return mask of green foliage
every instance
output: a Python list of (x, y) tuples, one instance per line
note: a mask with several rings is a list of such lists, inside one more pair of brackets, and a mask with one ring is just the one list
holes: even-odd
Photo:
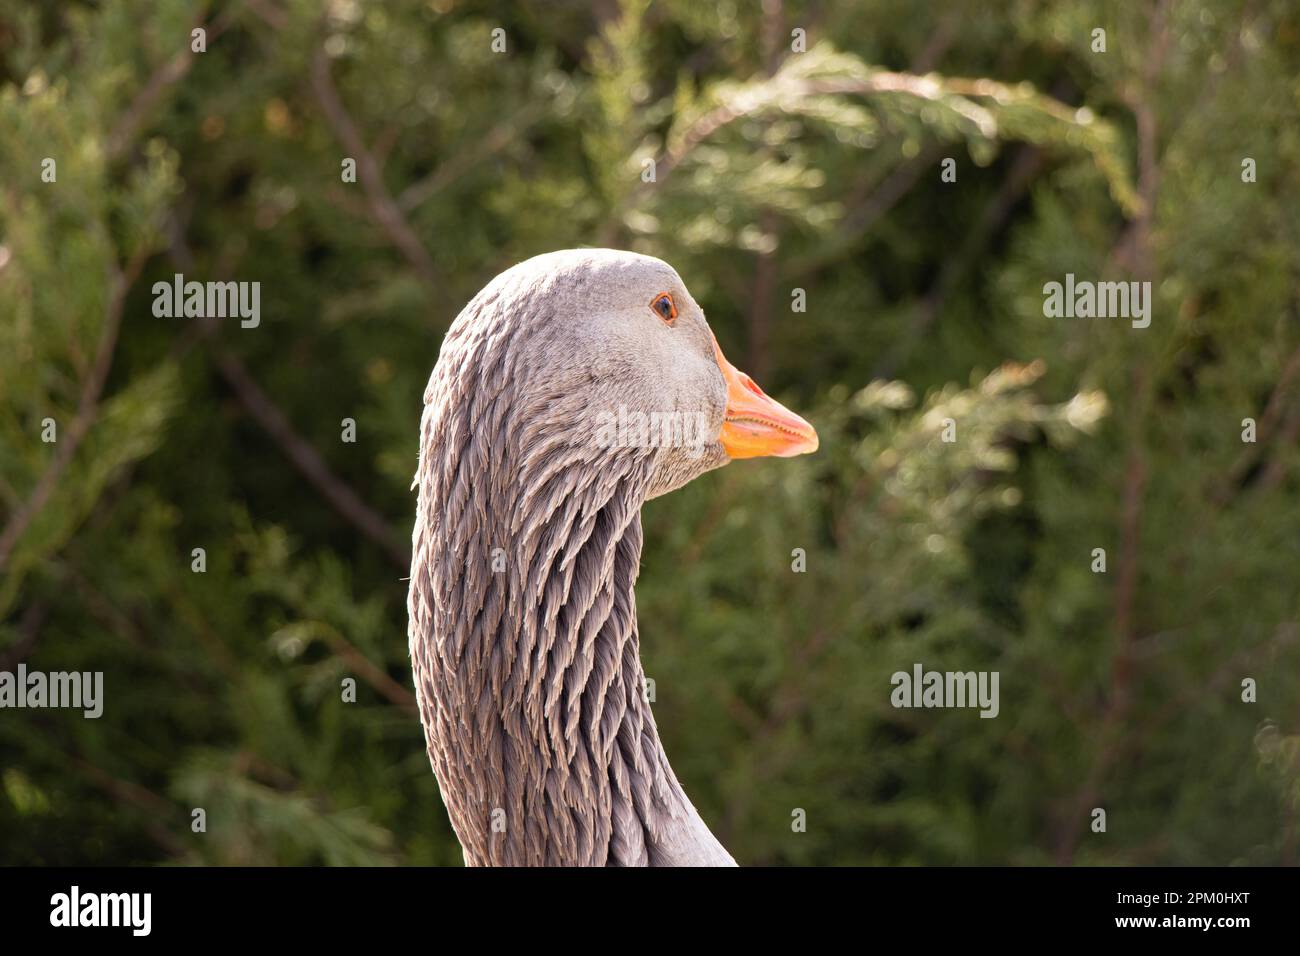
[[(1300, 507), (1300, 219), (1300, 16), (1287, 0), (1016, 4), (786, 3), (775, 22), (755, 3), (500, 4), (469, 0), (416, 3), (104, 3), (0, 7), (0, 544), (0, 667), (105, 671), (105, 714), (0, 711), (0, 858), (4, 863), (455, 864), (461, 859), (429, 769), (410, 691), (403, 566), (422, 392), (447, 324), (488, 278), (526, 256), (575, 245), (611, 245), (663, 256), (681, 271), (732, 359), (818, 426), (822, 451), (807, 459), (735, 463), (647, 506), (644, 565), (637, 591), (644, 655), (666, 748), (689, 795), (740, 862), (810, 864), (1293, 863), (1300, 796)], [(153, 317), (151, 287), (175, 275), (262, 282), (262, 326)], [(1044, 317), (1042, 286), (1066, 275), (1153, 281), (1153, 323)], [(919, 662), (929, 669), (999, 671), (1001, 714), (892, 708), (890, 676)], [(357, 136), (376, 172), (343, 182), (342, 159), (360, 159)], [(371, 523), (322, 487), (351, 489)], [(208, 52), (188, 55), (191, 28), (208, 29)], [(1109, 833), (1088, 830), (1094, 806), (1108, 809)], [(357, 420), (358, 442), (339, 442), (341, 419)], [(807, 52), (789, 52), (794, 27), (807, 30)], [(1258, 442), (1241, 441), (1242, 419), (1258, 421)], [(1242, 679), (1258, 681), (1258, 702), (1241, 701)]]

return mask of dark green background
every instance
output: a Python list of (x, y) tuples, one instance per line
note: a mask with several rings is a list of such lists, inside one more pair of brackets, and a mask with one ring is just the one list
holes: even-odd
[[(477, 2), (7, 3), (0, 4), (0, 530), (14, 545), (0, 568), (0, 666), (104, 671), (105, 715), (0, 710), (0, 863), (459, 864), (410, 698), (404, 596), (420, 397), (448, 322), (489, 278), (527, 255), (585, 244), (637, 249), (671, 261), (700, 301), (729, 357), (819, 428), (822, 451), (807, 458), (736, 463), (648, 506), (639, 603), (643, 652), (666, 748), (689, 795), (742, 864), (1294, 863), (1300, 788), (1300, 7), (1287, 0), (1143, 2)], [(262, 282), (261, 327), (153, 317), (150, 286), (173, 276)], [(889, 676), (913, 666), (1001, 672), (1001, 714), (891, 708)], [(1042, 286), (1065, 277), (1152, 281), (1153, 322), (1044, 318)], [(207, 52), (188, 55), (190, 30), (207, 28)], [(361, 160), (361, 182), (340, 181), (346, 156)], [(207, 810), (207, 833), (191, 833), (190, 808)], [(339, 701), (343, 678), (358, 679), (358, 702)], [(39, 440), (44, 418), (58, 422), (58, 444)], [(43, 158), (57, 159), (57, 182), (40, 181)], [(1094, 807), (1107, 810), (1107, 833), (1089, 829)], [(356, 419), (357, 443), (340, 441), (342, 419)], [(206, 548), (207, 572), (190, 572), (194, 547)], [(1258, 681), (1258, 702), (1241, 701), (1244, 678)], [(1243, 418), (1258, 422), (1258, 442), (1242, 442)], [(790, 52), (793, 29), (806, 31), (807, 53)]]

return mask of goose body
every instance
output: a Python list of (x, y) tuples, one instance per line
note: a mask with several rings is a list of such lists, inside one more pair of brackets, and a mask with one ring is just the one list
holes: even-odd
[(535, 257), (500, 274), (467, 305), (449, 329), (424, 396), (408, 608), (410, 650), (427, 751), (468, 865), (735, 865), (684, 793), (661, 746), (644, 688), (634, 591), (642, 547), (641, 504), (735, 458), (797, 454), (817, 448), (812, 427), (768, 397), (724, 358), (698, 306), (675, 271), (659, 259), (613, 250), (572, 250)]

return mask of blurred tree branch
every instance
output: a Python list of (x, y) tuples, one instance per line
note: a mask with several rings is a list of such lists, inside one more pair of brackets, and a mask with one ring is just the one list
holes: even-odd
[[(1145, 423), (1150, 403), (1150, 374), (1139, 355), (1133, 359), (1130, 374), (1130, 414), (1127, 421), (1126, 458), (1121, 503), (1118, 562), (1113, 614), (1115, 645), (1112, 655), (1108, 693), (1097, 736), (1097, 749), (1092, 765), (1069, 810), (1058, 845), (1057, 863), (1064, 865), (1071, 863), (1088, 824), (1087, 811), (1098, 801), (1103, 780), (1119, 758), (1132, 699), (1132, 689), (1143, 497), (1148, 478)], [(1171, 0), (1159, 0), (1150, 13), (1147, 53), (1139, 89), (1131, 95), (1130, 103), (1136, 114), (1138, 150), (1138, 191), (1142, 204), (1128, 232), (1121, 238), (1117, 260), (1131, 259), (1133, 270), (1141, 280), (1154, 281), (1156, 269), (1156, 252), (1153, 246), (1152, 227), (1160, 178), (1160, 151), (1155, 95), (1171, 39), (1168, 20)]]
[[(1284, 363), (1279, 377), (1257, 422), (1257, 439), (1271, 439), (1276, 432), (1278, 439), (1269, 443), (1284, 450), (1294, 446), (1300, 424), (1300, 408), (1295, 408), (1283, 419), (1287, 399), (1293, 386), (1300, 377), (1300, 348), (1296, 348)], [(1241, 490), (1249, 474), (1266, 452), (1266, 446), (1258, 442), (1244, 447), (1218, 486), (1208, 496), (1219, 506), (1225, 505)], [(1266, 467), (1256, 485), (1261, 488), (1272, 488), (1280, 479), (1284, 469), (1276, 456)], [(1284, 421), (1282, 428), (1276, 431), (1279, 421)]]
[[(187, 41), (182, 50), (157, 68), (114, 127), (107, 138), (106, 150), (110, 160), (120, 157), (133, 142), (149, 119), (152, 112), (169, 88), (186, 76), (193, 65), (195, 54)], [(207, 42), (213, 42), (226, 30), (236, 6), (226, 8), (207, 30)], [(194, 21), (194, 28), (203, 27), (208, 14), (206, 4)]]
[(911, 351), (929, 330), (941, 312), (948, 297), (1011, 214), (1013, 208), (1027, 192), (1047, 163), (1042, 149), (1024, 144), (1017, 151), (998, 193), (986, 204), (979, 217), (967, 232), (963, 243), (954, 255), (946, 256), (938, 278), (926, 295), (902, 337), (876, 367), (872, 376), (884, 379), (892, 378)]
[(400, 209), (409, 213), (436, 195), (484, 161), (502, 150), (526, 132), (543, 114), (540, 105), (535, 102), (526, 105), (495, 126), (476, 145), (456, 151), (428, 175), (410, 185), (398, 195), (396, 202)]
[(113, 263), (110, 268), (107, 282), (109, 293), (100, 341), (92, 369), (83, 382), (77, 410), (73, 419), (58, 442), (52, 458), (24, 504), (12, 515), (0, 534), (0, 571), (4, 567), (15, 546), (31, 522), (47, 504), (63, 474), (95, 420), (101, 395), (109, 373), (117, 343), (126, 293), (138, 275), (147, 257), (148, 249), (143, 245), (132, 257), (124, 269)]
[(344, 105), (331, 74), (328, 55), (323, 46), (317, 49), (312, 57), (310, 79), (312, 88), (329, 125), (344, 148), (356, 160), (358, 176), (368, 201), (371, 216), (424, 282), (434, 290), (440, 286), (434, 263), (385, 185), (380, 165), (367, 146), (355, 121)]
[[(395, 565), (405, 570), (410, 566), (410, 549), (396, 537), (384, 518), (367, 504), (348, 484), (334, 474), (317, 450), (294, 429), (288, 417), (260, 387), (242, 361), (232, 352), (214, 340), (217, 327), (212, 319), (203, 320), (177, 345), (176, 354), (185, 351), (201, 338), (209, 343), (214, 364), (247, 412), (273, 439), (276, 446), (339, 514), (379, 547)], [(178, 218), (174, 216), (168, 222), (169, 254), (184, 271), (192, 268), (194, 260)]]
[(216, 366), (248, 412), (275, 441), (279, 449), (338, 512), (382, 549), (395, 565), (404, 569), (410, 566), (410, 550), (395, 536), (385, 520), (365, 503), (346, 483), (336, 477), (314, 447), (294, 430), (287, 417), (257, 384), (244, 365), (226, 348), (214, 343), (210, 351)]

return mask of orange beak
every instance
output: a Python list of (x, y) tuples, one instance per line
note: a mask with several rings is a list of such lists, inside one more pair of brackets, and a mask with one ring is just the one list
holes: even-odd
[(737, 459), (767, 456), (790, 457), (816, 451), (819, 445), (817, 434), (811, 424), (765, 394), (750, 377), (733, 366), (723, 355), (715, 336), (714, 343), (716, 356), (727, 386), (727, 403), (724, 423), (719, 437), (728, 457)]

